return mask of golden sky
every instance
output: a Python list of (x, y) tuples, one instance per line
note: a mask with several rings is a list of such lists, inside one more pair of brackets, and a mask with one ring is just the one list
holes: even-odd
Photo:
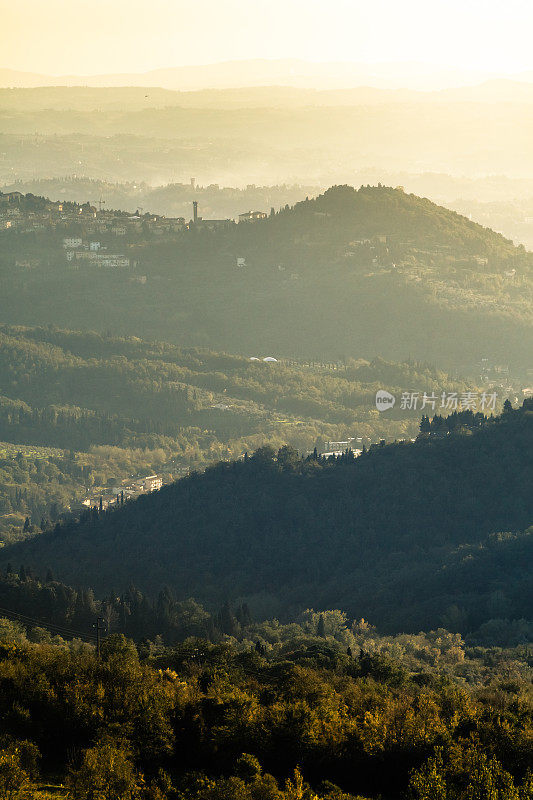
[(0, 67), (53, 74), (90, 74), (112, 72), (138, 72), (156, 68), (253, 58), (300, 58), (315, 61), (358, 61), (367, 62), (416, 61), (503, 73), (533, 69), (533, 53), (530, 42), (533, 29), (533, 0), (366, 0), (186, 0), (0, 0)]

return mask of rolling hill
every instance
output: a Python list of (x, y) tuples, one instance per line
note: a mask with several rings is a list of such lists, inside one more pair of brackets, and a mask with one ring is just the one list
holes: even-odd
[(155, 184), (188, 180), (192, 174), (203, 184), (238, 185), (288, 183), (327, 185), (352, 181), (359, 171), (380, 169), (379, 179), (392, 172), (437, 173), (474, 178), (497, 175), (524, 180), (532, 179), (529, 145), (532, 129), (533, 92), (529, 83), (489, 82), (480, 87), (430, 93), (366, 88), (338, 91), (320, 91), (268, 86), (218, 91), (178, 92), (157, 88), (127, 87), (112, 89), (53, 87), (29, 89), (0, 89), (0, 183), (77, 175), (89, 179)]
[[(372, 359), (377, 354), (396, 362), (412, 356), (437, 363), (445, 368), (472, 371), (483, 356), (493, 363), (507, 363), (523, 371), (530, 367), (533, 348), (532, 256), (502, 237), (456, 213), (397, 188), (337, 186), (314, 198), (284, 208), (258, 223), (233, 225), (212, 231), (208, 223), (162, 237), (151, 233), (148, 225), (124, 238), (105, 237), (105, 245), (123, 250), (136, 265), (131, 271), (105, 270), (88, 265), (74, 270), (64, 261), (61, 227), (41, 234), (4, 231), (2, 235), (0, 320), (12, 324), (53, 324), (72, 329), (96, 329), (222, 351), (329, 360), (354, 356)], [(40, 269), (21, 270), (16, 263), (28, 259), (40, 260)], [(82, 223), (73, 223), (67, 230), (89, 237)], [(141, 286), (134, 276), (143, 274), (147, 281)], [(246, 267), (237, 266), (244, 257)]]
[(158, 472), (167, 483), (191, 468), (198, 469), (221, 458), (232, 459), (267, 443), (277, 447), (288, 443), (306, 452), (326, 442), (357, 438), (356, 448), (382, 439), (413, 438), (418, 430), (418, 411), (396, 409), (380, 415), (375, 406), (375, 392), (384, 386), (399, 397), (411, 387), (441, 397), (441, 392), (461, 394), (475, 388), (425, 364), (356, 360), (341, 364), (252, 361), (246, 357), (172, 345), (65, 330), (0, 326), (0, 539), (22, 536), (55, 521), (89, 496), (113, 496), (112, 487), (136, 474)]
[(274, 108), (368, 106), (401, 103), (431, 104), (464, 102), (477, 103), (533, 103), (533, 83), (507, 79), (491, 80), (472, 86), (434, 91), (376, 88), (369, 84), (360, 85), (354, 88), (332, 89), (298, 88), (294, 86), (279, 84), (232, 88), (209, 88), (181, 91), (170, 88), (160, 88), (149, 83), (100, 88), (89, 85), (74, 85), (44, 84), (31, 88), (4, 88), (3, 71), (0, 69), (0, 106), (5, 109), (22, 111), (52, 109), (76, 111), (129, 110), (172, 107), (191, 108)]

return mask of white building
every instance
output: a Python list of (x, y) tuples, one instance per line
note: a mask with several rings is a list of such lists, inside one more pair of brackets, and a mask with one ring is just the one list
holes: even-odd
[(268, 215), (264, 212), (258, 211), (249, 211), (239, 215), (239, 223), (244, 222), (249, 222), (266, 219)]
[(162, 479), (156, 475), (152, 475), (144, 478), (143, 481), (143, 487), (145, 491), (149, 492), (159, 490), (162, 486)]
[(67, 259), (71, 261), (73, 257), (79, 261), (88, 261), (101, 267), (130, 267), (130, 259), (126, 256), (119, 254), (99, 253), (101, 252), (93, 251), (78, 250), (69, 252), (73, 254), (69, 258), (69, 253), (67, 253)]
[(63, 238), (63, 248), (68, 249), (77, 248), (82, 246), (82, 239), (78, 237), (72, 237), (68, 238)]

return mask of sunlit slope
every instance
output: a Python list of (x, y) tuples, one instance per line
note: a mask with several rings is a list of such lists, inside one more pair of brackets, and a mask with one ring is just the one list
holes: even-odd
[[(408, 357), (430, 359), (447, 368), (471, 368), (481, 357), (525, 369), (530, 367), (533, 339), (532, 256), (499, 235), (424, 199), (385, 187), (334, 187), (319, 197), (279, 211), (263, 221), (213, 231), (201, 226), (162, 238), (143, 230), (112, 245), (123, 249), (137, 265), (131, 271), (90, 268), (70, 270), (63, 257), (59, 235), (3, 238), (1, 320), (17, 324), (52, 323), (71, 328), (97, 329), (258, 356), (273, 355), (331, 358), (380, 356), (398, 361)], [(44, 259), (40, 269), (26, 271), (14, 268), (16, 259), (34, 254)], [(148, 277), (144, 285), (129, 280), (133, 272)]]
[[(375, 393), (382, 386), (399, 396), (413, 386), (428, 394), (454, 391), (459, 395), (474, 388), (468, 381), (454, 379), (444, 372), (416, 362), (390, 363), (378, 358), (370, 363), (362, 360), (339, 364), (252, 361), (248, 358), (205, 350), (180, 348), (160, 342), (151, 343), (135, 338), (122, 339), (57, 329), (0, 327), (0, 439), (21, 443), (85, 450), (96, 444), (127, 447), (169, 445), (188, 430), (208, 440), (215, 439), (233, 447), (225, 455), (237, 455), (266, 441), (293, 444), (302, 449), (312, 449), (319, 440), (344, 440), (347, 435), (379, 439), (410, 438), (418, 430), (418, 412), (398, 409), (379, 415), (375, 407)], [(211, 462), (223, 453), (213, 449)]]

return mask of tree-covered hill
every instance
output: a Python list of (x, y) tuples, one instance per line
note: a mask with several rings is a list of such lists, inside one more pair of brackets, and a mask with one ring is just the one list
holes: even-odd
[(377, 236), (391, 237), (391, 243), (412, 243), (419, 247), (426, 245), (452, 246), (456, 257), (482, 254), (515, 258), (520, 251), (501, 235), (429, 200), (405, 192), (401, 187), (363, 186), (358, 190), (347, 185), (332, 187), (317, 197), (297, 203), (294, 207), (286, 209), (263, 224), (254, 228), (238, 227), (236, 233), (242, 240), (261, 241), (262, 237), (273, 237), (275, 242), (281, 241), (286, 245), (304, 232), (309, 237), (339, 246), (358, 236), (370, 239)]
[[(525, 529), (533, 520), (532, 470), (533, 414), (529, 404), (491, 420), (464, 412), (449, 435), (423, 434), (416, 442), (374, 447), (356, 461), (349, 455), (331, 462), (312, 456), (302, 460), (291, 448), (282, 448), (277, 454), (265, 447), (243, 461), (216, 465), (201, 475), (195, 474), (113, 512), (86, 514), (79, 524), (72, 523), (2, 551), (2, 562), (24, 563), (37, 568), (52, 565), (60, 579), (108, 592), (124, 589), (131, 582), (152, 592), (167, 583), (181, 597), (192, 596), (211, 603), (245, 597), (256, 608), (342, 607), (355, 616), (369, 618), (387, 630), (416, 629), (438, 625), (444, 618), (457, 630), (468, 631), (498, 617), (531, 618), (531, 576), (526, 567), (531, 549), (531, 533), (516, 537), (516, 532)], [(514, 532), (506, 536), (493, 536), (500, 531)]]
[(281, 361), (268, 363), (242, 356), (195, 348), (183, 348), (162, 342), (147, 342), (134, 337), (124, 338), (52, 328), (32, 328), (0, 326), (0, 439), (21, 443), (81, 449), (104, 444), (131, 446), (143, 435), (157, 444), (157, 437), (177, 438), (189, 427), (211, 433), (220, 440), (263, 434), (264, 440), (250, 440), (247, 449), (261, 445), (275, 429), (285, 440), (302, 448), (322, 447), (322, 439), (358, 434), (362, 441), (411, 437), (418, 428), (418, 410), (395, 410), (383, 416), (376, 411), (375, 394), (380, 387), (399, 394), (416, 389), (420, 395), (453, 391), (459, 394), (476, 388), (464, 379), (454, 378), (429, 364), (412, 361), (392, 363), (379, 358), (350, 360), (343, 363)]
[(425, 364), (415, 362), (391, 363), (382, 359), (350, 360), (345, 363), (255, 362), (246, 357), (175, 345), (51, 328), (0, 327), (0, 534), (10, 539), (57, 521), (64, 513), (87, 498), (112, 495), (111, 489), (137, 474), (158, 472), (166, 482), (192, 468), (197, 469), (219, 460), (233, 458), (267, 443), (277, 447), (288, 443), (302, 450), (324, 449), (325, 442), (358, 438), (357, 447), (382, 439), (412, 438), (418, 430), (418, 410), (398, 410), (381, 414), (375, 408), (375, 391), (384, 387), (397, 394), (414, 389), (441, 397), (442, 392), (462, 394), (476, 387)]
[(337, 186), (318, 197), (272, 213), (265, 220), (210, 230), (209, 221), (172, 233), (151, 230), (148, 220), (124, 236), (98, 235), (110, 252), (126, 253), (132, 266), (128, 269), (104, 269), (83, 261), (83, 267), (66, 262), (60, 238), (67, 234), (95, 238), (84, 215), (67, 226), (26, 233), (12, 229), (1, 233), (0, 278), (0, 320), (12, 324), (54, 324), (70, 328), (95, 329), (223, 351), (324, 360), (379, 355), (392, 360), (404, 360), (409, 354), (452, 368), (471, 368), (485, 356), (494, 363), (509, 363), (524, 371), (529, 366), (533, 342), (531, 255), (496, 233), (399, 188)]

